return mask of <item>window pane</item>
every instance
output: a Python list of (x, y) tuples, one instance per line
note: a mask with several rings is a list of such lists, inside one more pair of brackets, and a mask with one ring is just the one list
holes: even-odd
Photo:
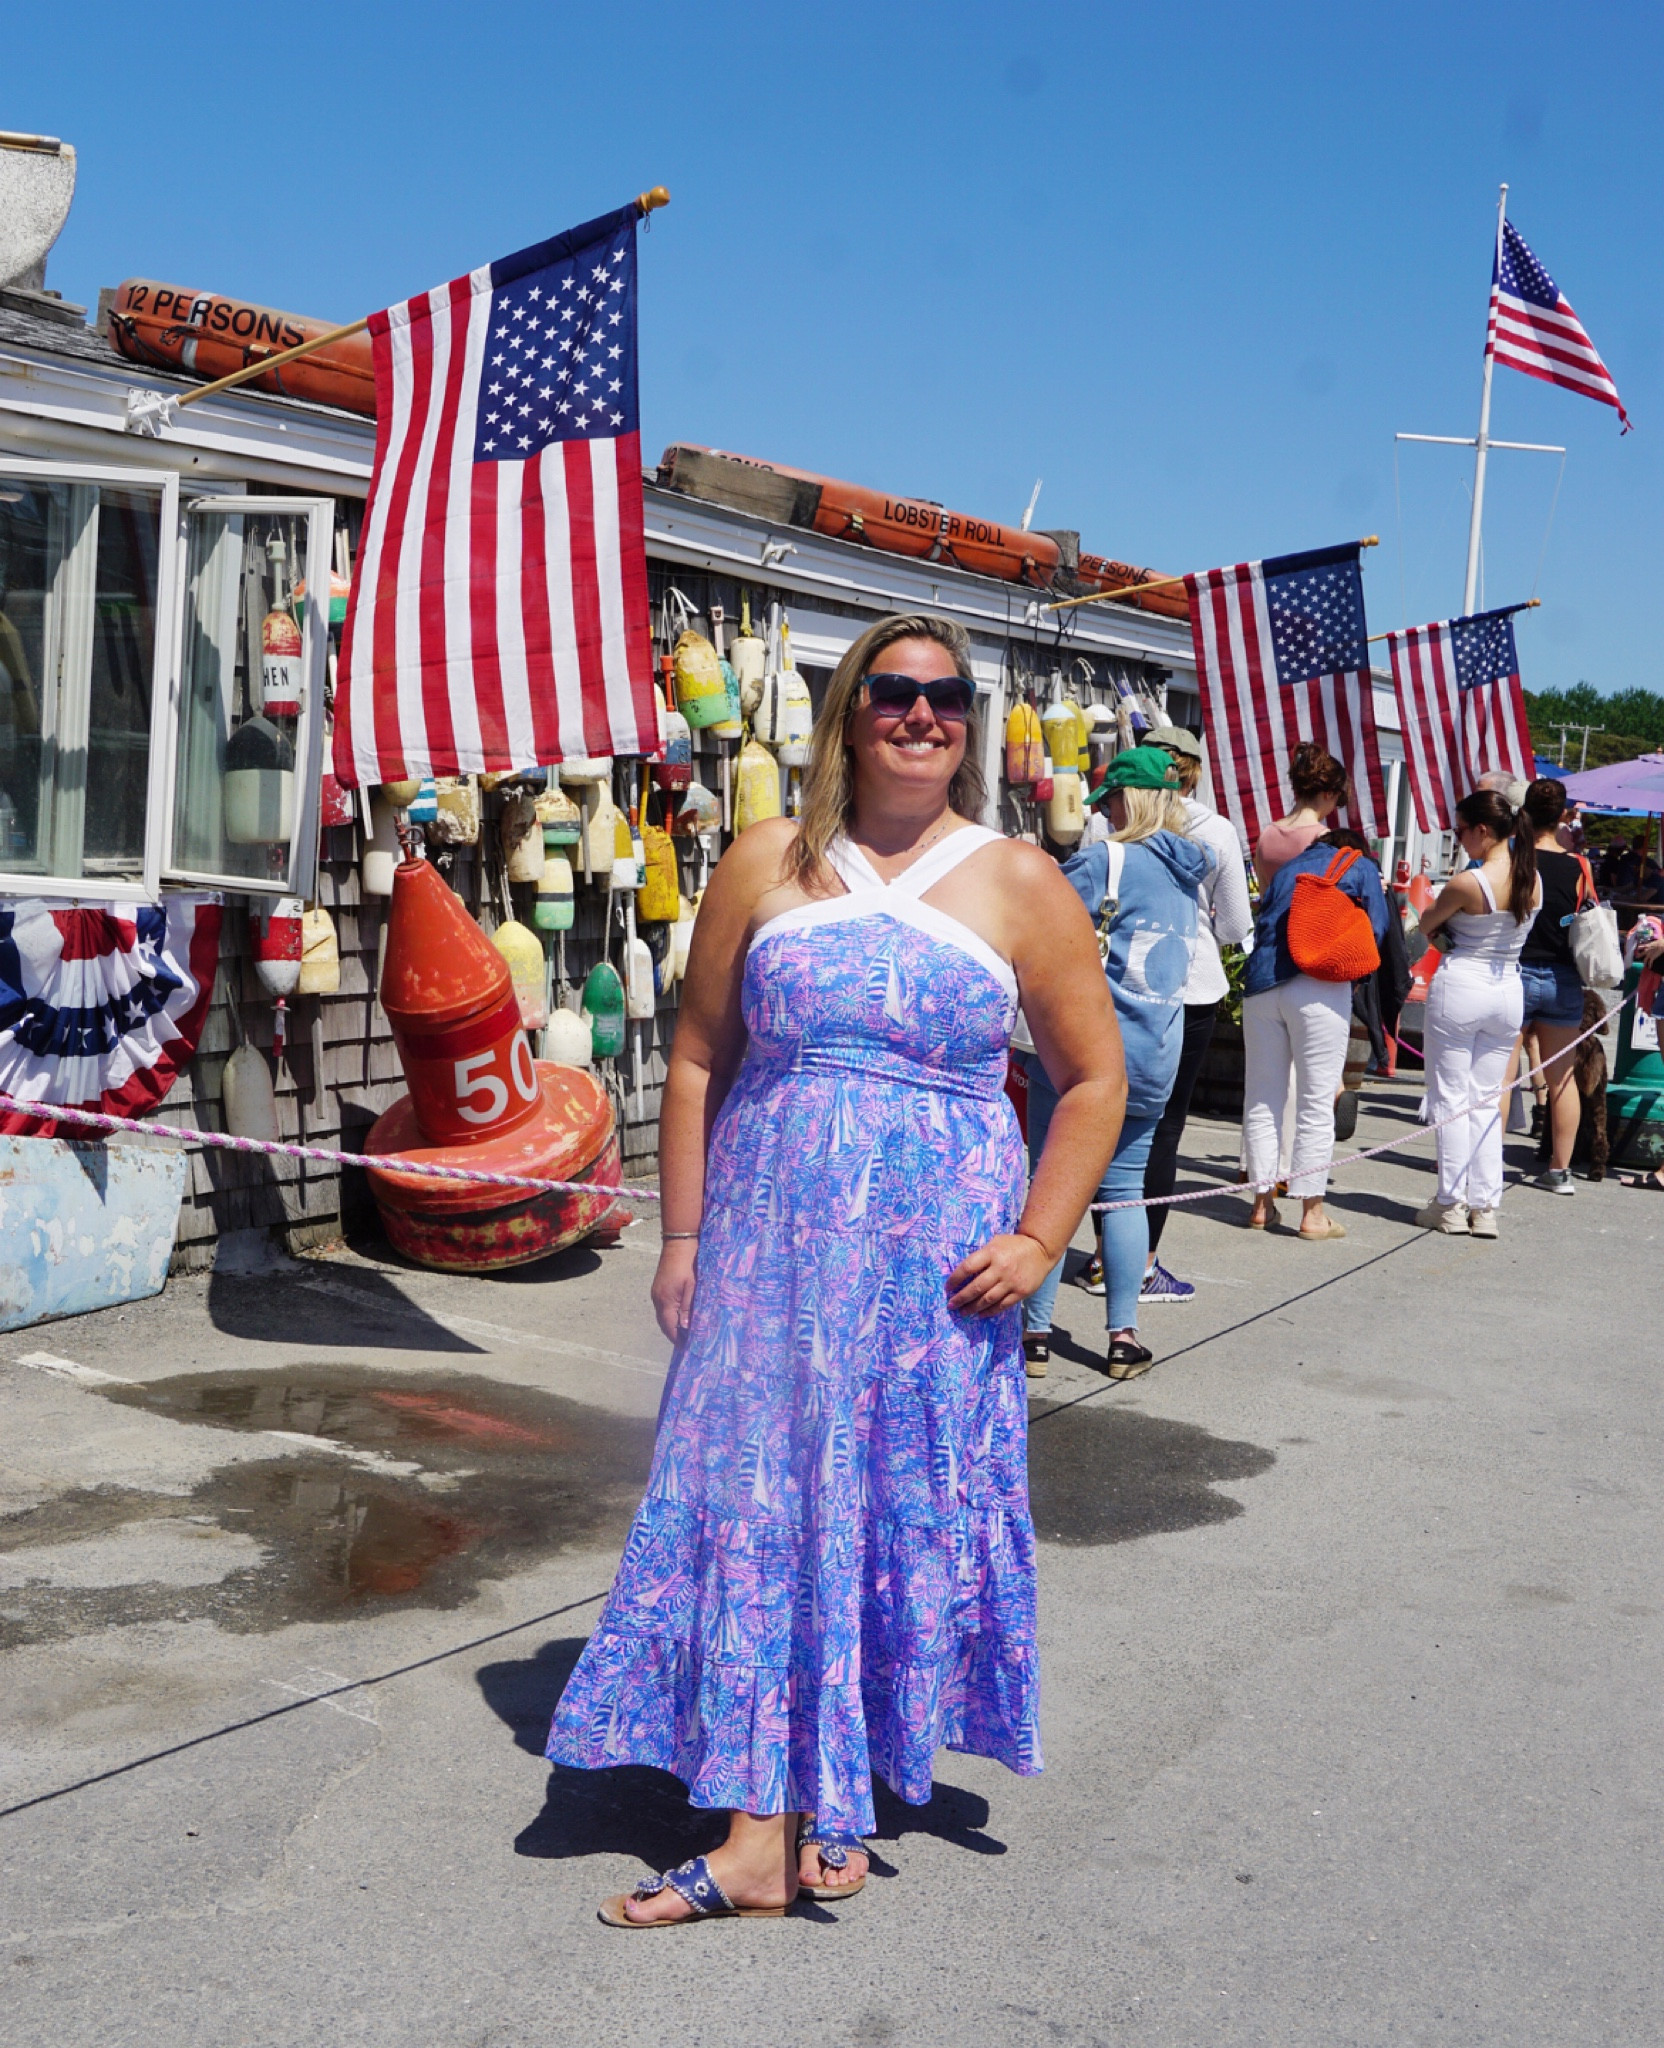
[(304, 574), (308, 519), (304, 513), (195, 514), (188, 557), (183, 680), (172, 866), (199, 873), (280, 880), (287, 873), (296, 799), (295, 745), (301, 705), (302, 637), (294, 585)]
[(98, 517), (97, 579), (89, 697), (84, 872), (142, 871), (154, 648), (159, 527), (157, 502), (152, 497), (107, 488), (102, 491)]
[(0, 476), (0, 871), (90, 879), (142, 872), (160, 513), (159, 494), (142, 489)]
[(0, 481), (0, 868), (37, 870), (43, 745), (48, 594), (53, 590), (61, 558), (68, 499), (67, 486)]

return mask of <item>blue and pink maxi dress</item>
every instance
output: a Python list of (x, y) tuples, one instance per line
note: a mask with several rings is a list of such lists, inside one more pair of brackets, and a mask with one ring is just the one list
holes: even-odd
[(971, 826), (955, 830), (889, 885), (846, 840), (830, 856), (847, 893), (786, 911), (755, 934), (742, 981), (748, 1052), (712, 1131), (693, 1316), (666, 1391), (650, 1478), (606, 1606), (556, 1710), (546, 1754), (570, 1766), (653, 1765), (678, 1775), (698, 1807), (812, 1814), (823, 1831), (873, 1832), (872, 1774), (912, 1804), (928, 1801), (939, 1747), (991, 1757), (1026, 1775), (1040, 1770), (1034, 1543), (1026, 1477), (1026, 1397), (1019, 1310), (984, 1319), (951, 1313), (946, 1278), (966, 1254), (1017, 1224), (1025, 1188), (1025, 1158), (1004, 1083), (1017, 991), (1010, 965), (964, 925), (923, 900), (931, 887), (997, 835)]

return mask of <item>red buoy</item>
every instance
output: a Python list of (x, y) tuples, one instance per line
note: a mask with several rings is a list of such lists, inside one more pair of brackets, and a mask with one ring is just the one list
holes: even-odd
[(410, 1089), (372, 1126), (365, 1153), (522, 1176), (593, 1184), (595, 1192), (564, 1193), (456, 1182), (369, 1165), (371, 1187), (392, 1243), (423, 1264), (448, 1270), (483, 1271), (528, 1262), (597, 1234), (617, 1233), (625, 1217), (611, 1191), (622, 1178), (619, 1145), (611, 1103), (595, 1077), (567, 1066), (533, 1062), (507, 964), (432, 865), (417, 859), (395, 867), (381, 995)]
[(541, 1094), (507, 964), (434, 867), (418, 859), (395, 868), (381, 998), (402, 1062), (417, 1127), (427, 1144), (474, 1143), (512, 1131), (538, 1116)]

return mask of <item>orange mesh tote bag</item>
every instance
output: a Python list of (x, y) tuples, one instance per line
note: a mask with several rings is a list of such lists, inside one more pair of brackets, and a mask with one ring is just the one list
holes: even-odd
[(1368, 912), (1338, 886), (1340, 878), (1362, 856), (1354, 849), (1340, 850), (1323, 875), (1305, 873), (1296, 878), (1287, 919), (1287, 941), (1291, 958), (1299, 971), (1323, 982), (1350, 983), (1375, 973), (1381, 962)]

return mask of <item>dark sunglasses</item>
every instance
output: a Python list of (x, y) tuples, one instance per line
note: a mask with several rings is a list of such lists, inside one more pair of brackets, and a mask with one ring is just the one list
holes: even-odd
[(869, 674), (865, 679), (868, 705), (885, 716), (905, 717), (921, 695), (925, 698), (935, 716), (941, 721), (959, 723), (967, 720), (975, 700), (975, 684), (969, 677), (953, 676), (923, 682), (904, 674), (881, 672)]

